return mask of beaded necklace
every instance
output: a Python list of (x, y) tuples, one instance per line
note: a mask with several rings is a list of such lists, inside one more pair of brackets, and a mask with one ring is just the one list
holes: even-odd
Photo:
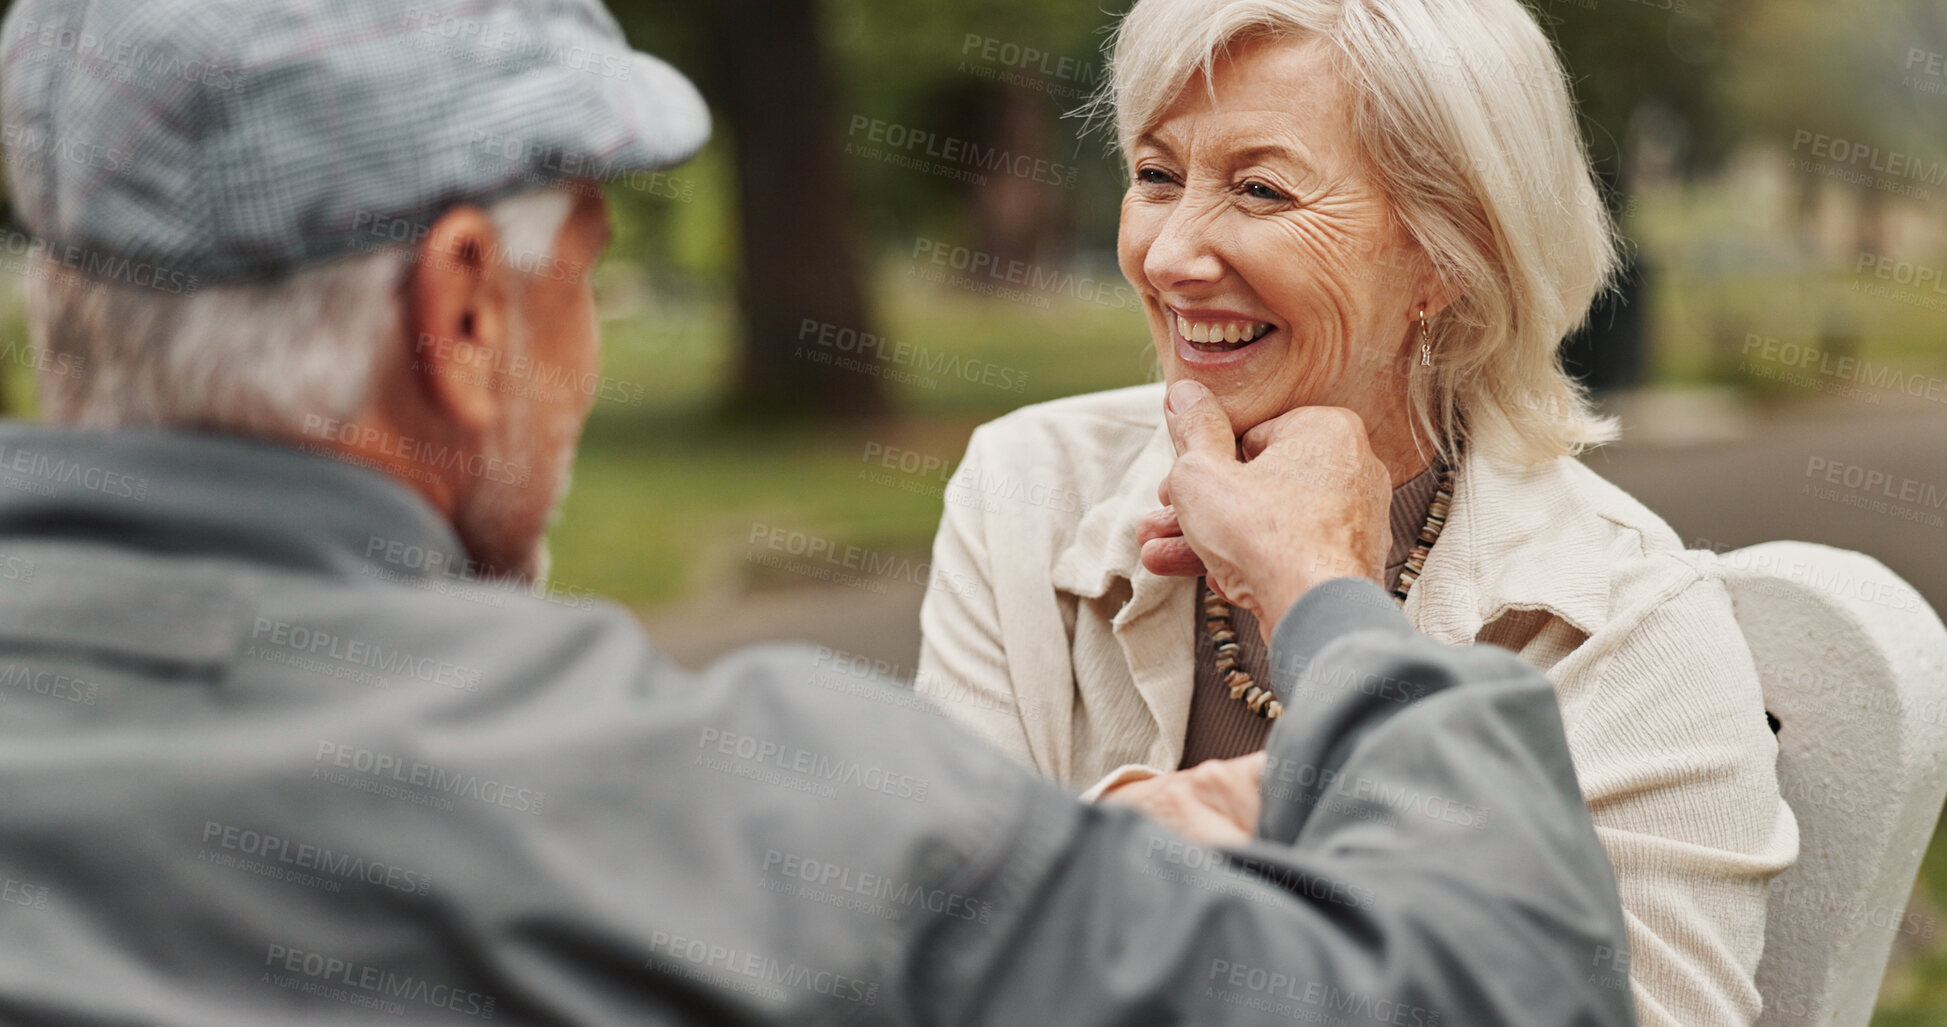
[[(1213, 643), (1217, 668), (1233, 699), (1241, 700), (1256, 715), (1265, 719), (1276, 719), (1284, 710), (1270, 689), (1256, 683), (1240, 664), (1240, 650), (1229, 604), (1206, 585), (1203, 599), (1206, 629)], [(1449, 512), (1453, 491), (1452, 470), (1443, 470), (1426, 518), (1393, 591), (1394, 598), (1403, 606), (1410, 590), (1422, 572), (1424, 563), (1442, 531)]]

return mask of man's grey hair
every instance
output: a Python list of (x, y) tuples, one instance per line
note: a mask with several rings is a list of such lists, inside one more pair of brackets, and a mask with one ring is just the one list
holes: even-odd
[[(93, 429), (145, 427), (217, 429), (251, 434), (296, 435), (308, 417), (348, 418), (364, 404), (384, 347), (403, 344), (403, 288), (416, 253), (411, 245), (388, 245), (382, 249), (266, 281), (218, 285), (178, 296), (140, 285), (83, 277), (42, 259), (25, 276), (29, 336), (45, 355), (39, 393), (43, 419)], [(500, 236), (500, 259), (518, 267), (545, 264), (573, 205), (570, 193), (552, 187), (513, 195), (487, 210)], [(511, 303), (519, 304), (519, 274)]]

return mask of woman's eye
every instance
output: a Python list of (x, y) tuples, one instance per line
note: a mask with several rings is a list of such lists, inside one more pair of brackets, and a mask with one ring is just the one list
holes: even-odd
[(1278, 202), (1285, 201), (1289, 198), (1281, 192), (1263, 183), (1257, 182), (1250, 182), (1245, 185), (1245, 193), (1254, 199)]
[(1173, 180), (1167, 172), (1158, 168), (1150, 167), (1137, 170), (1135, 178), (1139, 182), (1149, 184), (1171, 184)]

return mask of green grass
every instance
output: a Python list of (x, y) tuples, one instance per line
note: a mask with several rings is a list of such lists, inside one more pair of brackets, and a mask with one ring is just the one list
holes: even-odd
[(1920, 952), (1902, 957), (1898, 952), (1882, 988), (1871, 1027), (1936, 1027), (1947, 1022), (1947, 921), (1941, 914), (1947, 907), (1947, 826), (1938, 828), (1924, 856), (1918, 880), (1918, 890), (1929, 908), (1922, 911), (1932, 919), (1920, 921), (1932, 927), (1918, 936)]
[[(598, 402), (578, 457), (573, 487), (552, 537), (557, 582), (640, 606), (672, 601), (697, 592), (763, 581), (766, 574), (746, 560), (755, 525), (802, 532), (880, 552), (923, 553), (937, 526), (943, 477), (958, 461), (973, 426), (1025, 404), (1148, 380), (1153, 361), (1140, 315), (1054, 296), (1047, 308), (983, 299), (893, 279), (883, 290), (881, 329), (890, 339), (966, 360), (986, 361), (1010, 372), (996, 377), (1020, 389), (992, 387), (947, 374), (929, 376), (931, 387), (901, 383), (893, 392), (897, 415), (881, 422), (840, 428), (768, 428), (722, 423), (712, 409), (732, 371), (730, 333), (720, 303), (666, 299), (605, 326), (605, 375), (624, 386), (643, 385), (642, 406)], [(914, 454), (926, 471), (905, 474), (867, 461), (894, 451)], [(893, 477), (893, 486), (865, 478), (874, 469)]]
[[(1782, 369), (1775, 356), (1768, 361), (1745, 351), (1752, 336), (1831, 354), (1830, 369), (1841, 355), (1926, 374), (1947, 371), (1947, 348), (1942, 345), (1947, 312), (1947, 293), (1878, 278), (1871, 263), (1861, 267), (1859, 254), (1822, 255), (1800, 240), (1794, 230), (1778, 223), (1776, 197), (1728, 183), (1646, 193), (1629, 230), (1651, 263), (1651, 327), (1655, 379), (1666, 383), (1735, 385), (1762, 399), (1804, 397), (1807, 389), (1768, 378), (1753, 368)], [(1947, 253), (1885, 253), (1886, 257), (1937, 268), (1947, 265)]]

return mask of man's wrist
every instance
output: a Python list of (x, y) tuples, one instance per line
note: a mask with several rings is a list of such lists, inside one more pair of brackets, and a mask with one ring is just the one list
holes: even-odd
[(1269, 582), (1266, 588), (1258, 592), (1260, 609), (1254, 611), (1262, 626), (1268, 642), (1273, 631), (1289, 612), (1316, 588), (1328, 582), (1348, 578), (1372, 581), (1371, 576), (1349, 561), (1341, 565), (1317, 564), (1301, 573), (1288, 573)]
[(1415, 633), (1392, 597), (1370, 579), (1355, 573), (1317, 584), (1280, 618), (1271, 634), (1271, 688), (1280, 700), (1290, 706), (1290, 693), (1297, 680), (1327, 646), (1350, 633), (1377, 629), (1410, 638)]

